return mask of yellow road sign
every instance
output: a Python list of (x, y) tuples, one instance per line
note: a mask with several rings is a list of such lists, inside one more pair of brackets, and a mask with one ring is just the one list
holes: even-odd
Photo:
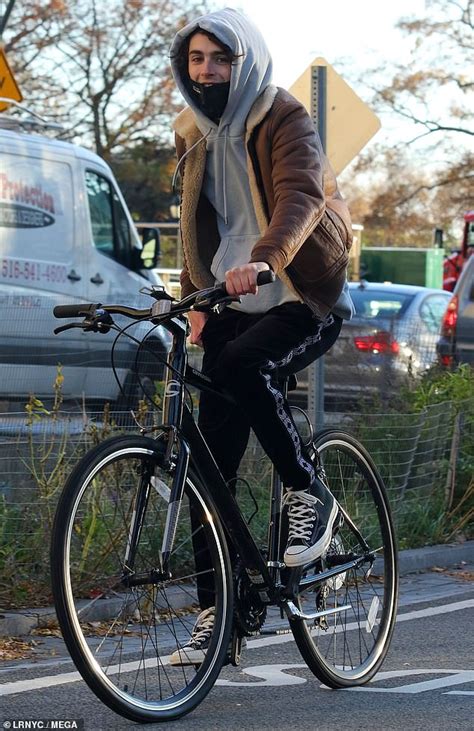
[[(5, 54), (2, 48), (0, 48), (0, 97), (5, 97), (16, 101), (21, 102), (23, 97), (10, 68)], [(3, 111), (9, 107), (8, 103), (4, 102), (0, 102), (0, 111)]]
[(326, 128), (326, 153), (335, 172), (339, 174), (351, 161), (380, 128), (381, 124), (378, 118), (324, 58), (317, 57), (294, 83), (289, 90), (306, 108), (312, 114), (312, 72), (314, 67), (325, 66), (327, 70)]

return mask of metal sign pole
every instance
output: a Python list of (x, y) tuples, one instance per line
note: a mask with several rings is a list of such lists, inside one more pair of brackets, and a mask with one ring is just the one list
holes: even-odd
[[(326, 128), (327, 70), (325, 66), (314, 66), (311, 70), (311, 116), (320, 137), (323, 150), (326, 152), (327, 132)], [(317, 432), (324, 427), (324, 355), (311, 364), (308, 375), (308, 409), (310, 420)]]
[(9, 0), (7, 7), (3, 16), (0, 16), (0, 43), (2, 38), (3, 34), (8, 22), (8, 20), (16, 0)]

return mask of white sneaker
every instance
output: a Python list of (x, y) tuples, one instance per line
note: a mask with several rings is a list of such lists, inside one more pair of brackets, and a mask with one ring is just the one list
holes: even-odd
[(215, 614), (215, 606), (204, 610), (199, 614), (192, 631), (191, 636), (187, 644), (177, 649), (170, 657), (170, 664), (176, 666), (200, 665), (204, 661), (206, 652), (209, 646), (214, 624)]

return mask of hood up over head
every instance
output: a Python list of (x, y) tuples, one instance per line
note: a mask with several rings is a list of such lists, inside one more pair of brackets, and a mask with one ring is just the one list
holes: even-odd
[[(270, 83), (272, 74), (272, 60), (264, 39), (257, 27), (244, 15), (235, 10), (227, 8), (200, 17), (183, 28), (176, 34), (170, 50), (172, 71), (177, 85), (185, 100), (195, 113), (198, 126), (203, 134), (217, 127), (228, 127), (231, 134), (242, 134), (246, 119), (253, 104)], [(206, 31), (214, 35), (223, 44), (230, 48), (234, 56), (231, 68), (228, 100), (219, 123), (214, 122), (201, 111), (189, 89), (189, 78), (187, 74), (187, 65), (183, 71), (178, 62), (178, 54), (185, 39), (199, 29)]]

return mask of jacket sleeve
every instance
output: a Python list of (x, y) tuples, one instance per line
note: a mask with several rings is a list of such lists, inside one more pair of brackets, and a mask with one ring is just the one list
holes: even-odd
[(269, 139), (271, 162), (271, 170), (265, 172), (271, 175), (274, 201), (274, 208), (266, 232), (257, 243), (252, 251), (251, 262), (266, 261), (276, 274), (286, 268), (305, 241), (317, 226), (325, 211), (325, 197), (323, 187), (323, 175), (324, 155), (319, 138), (314, 129), (313, 123), (303, 106), (294, 101), (276, 101), (269, 128)]
[[(183, 267), (180, 274), (181, 295), (182, 299), (198, 289), (192, 283), (187, 266), (186, 259), (183, 251)], [(175, 134), (175, 144), (178, 163), (185, 153), (185, 141), (177, 134)], [(181, 247), (181, 240), (179, 240), (177, 245)]]

